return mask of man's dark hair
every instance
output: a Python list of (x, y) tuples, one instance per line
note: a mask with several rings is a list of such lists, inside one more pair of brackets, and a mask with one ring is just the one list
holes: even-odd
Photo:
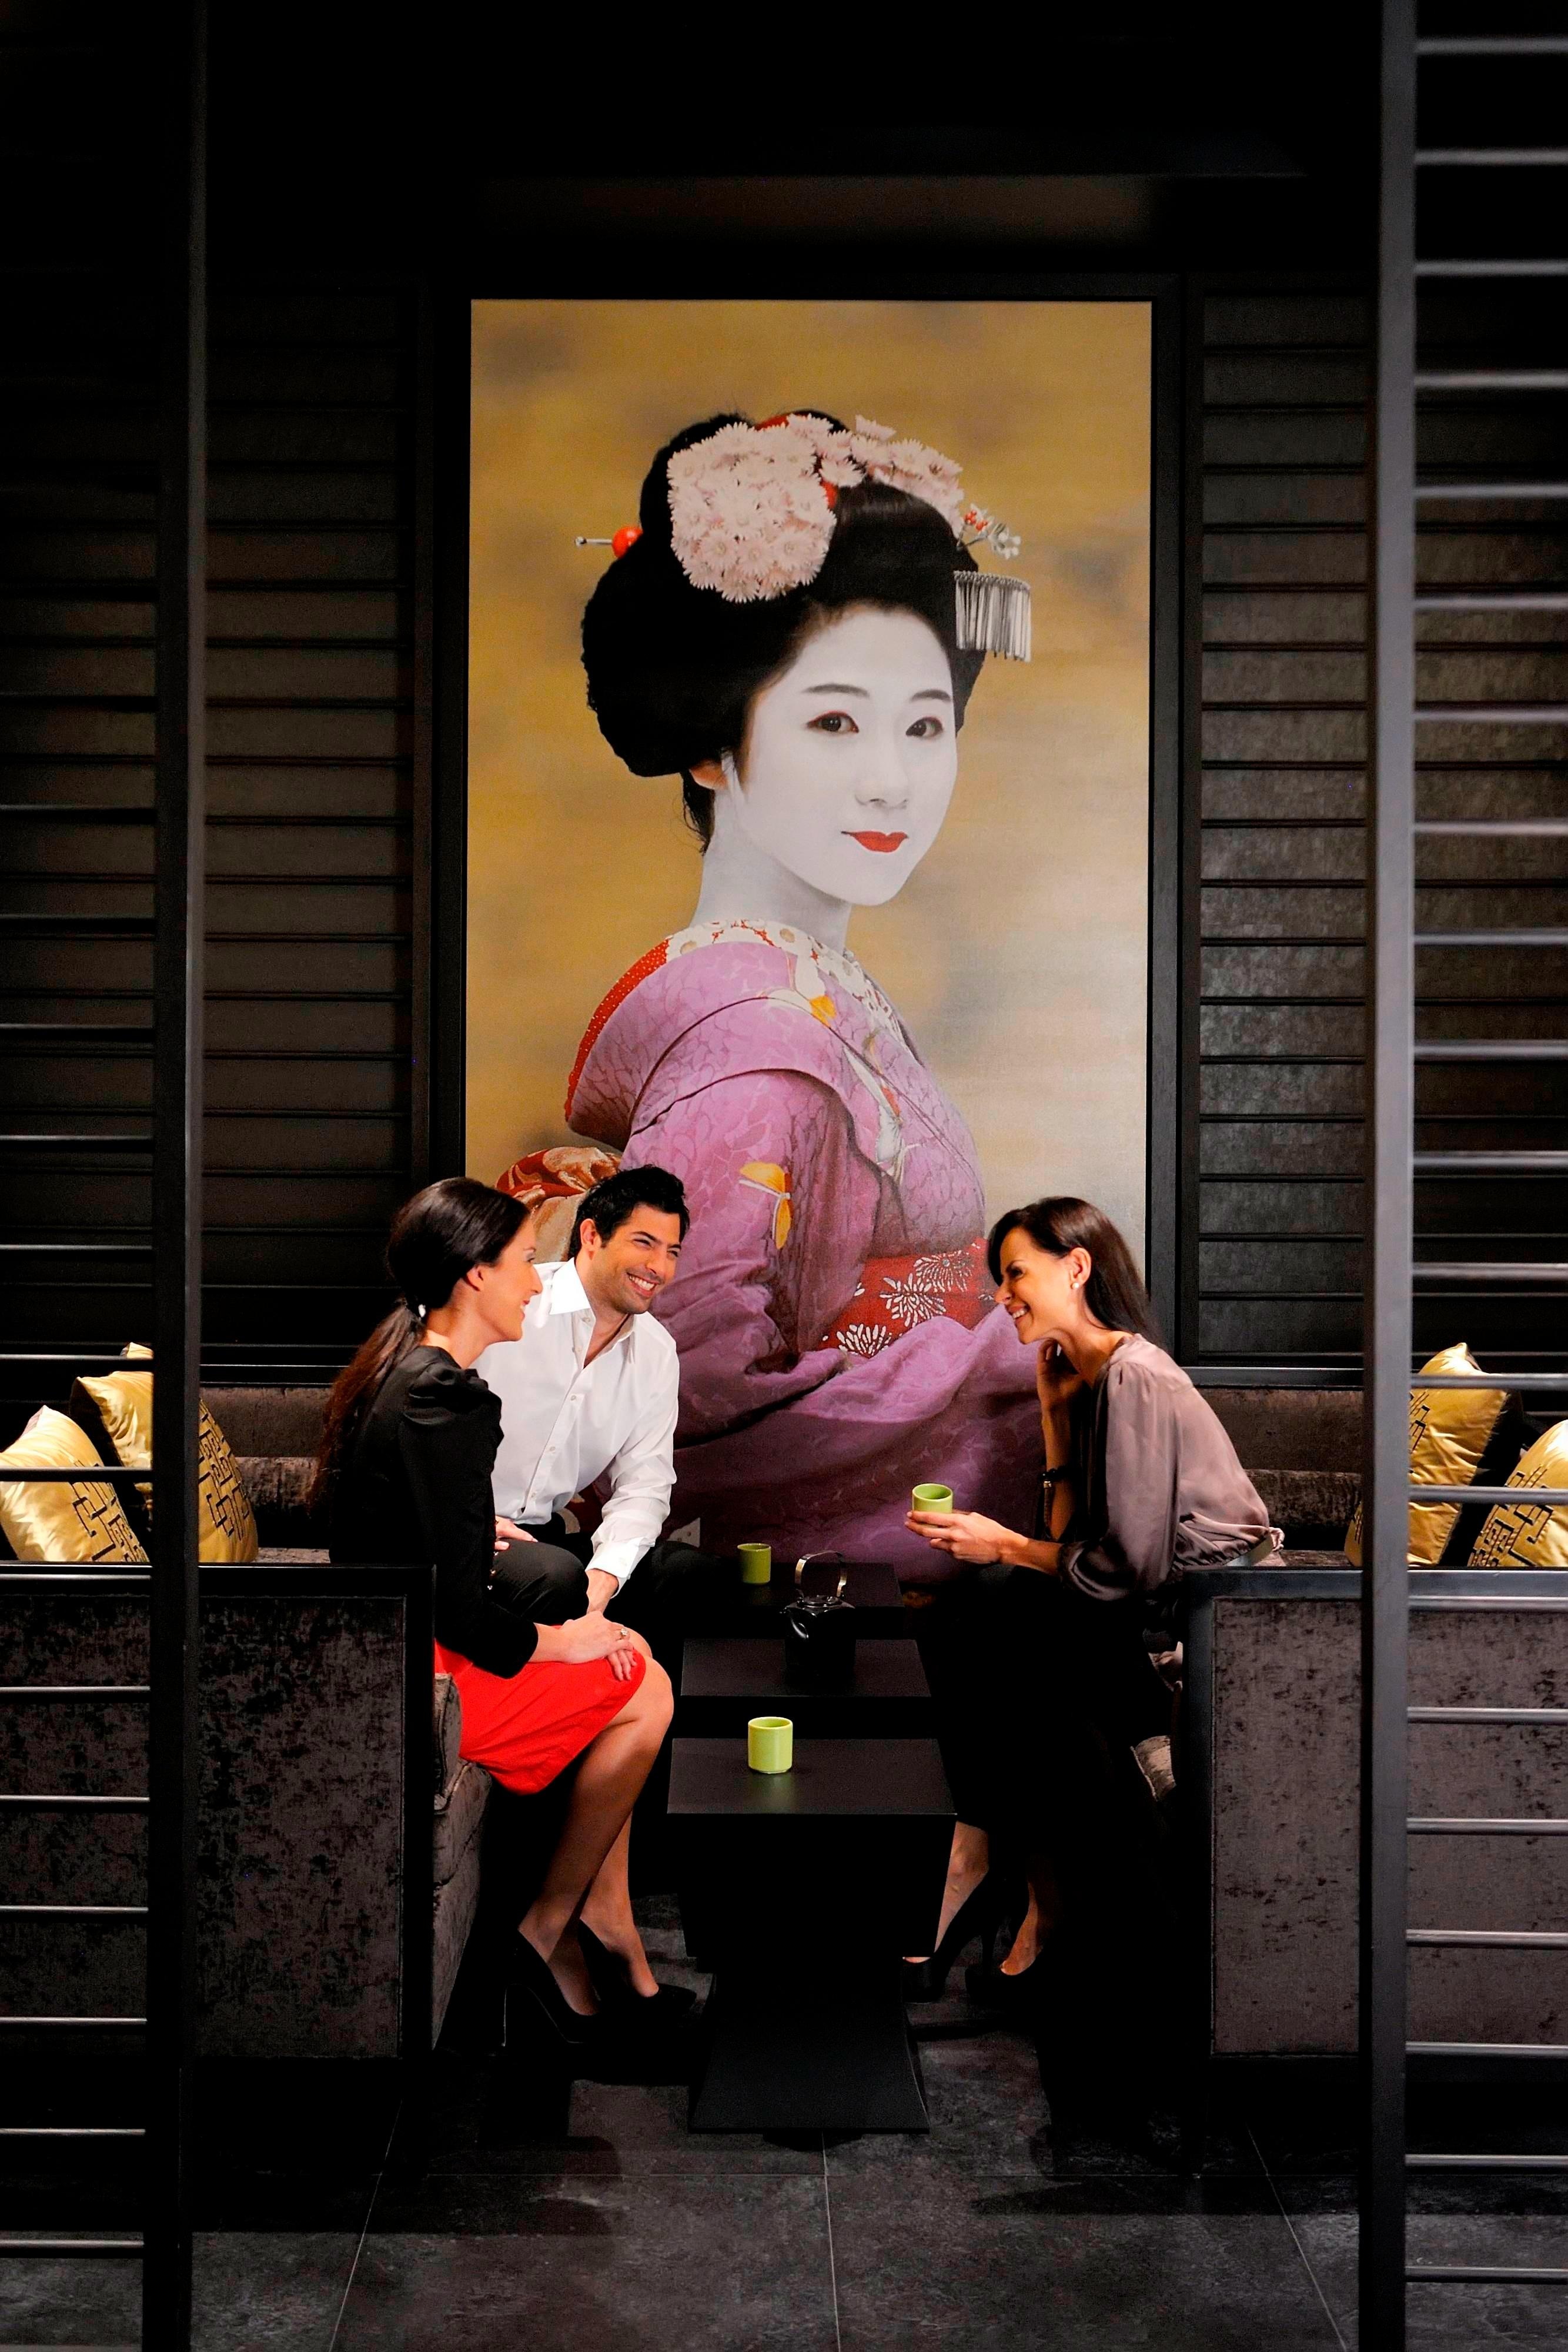
[(619, 1169), (615, 1174), (601, 1181), (581, 1197), (577, 1209), (567, 1255), (569, 1260), (577, 1256), (583, 1221), (591, 1219), (601, 1240), (607, 1240), (632, 1218), (639, 1207), (677, 1216), (683, 1242), (689, 1228), (690, 1218), (682, 1181), (666, 1170), (652, 1165)]

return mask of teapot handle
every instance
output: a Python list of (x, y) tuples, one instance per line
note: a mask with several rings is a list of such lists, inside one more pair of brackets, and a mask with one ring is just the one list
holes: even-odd
[(848, 1582), (848, 1564), (843, 1561), (842, 1555), (834, 1550), (805, 1554), (798, 1559), (795, 1566), (793, 1581), (796, 1591), (800, 1593), (802, 1590), (803, 1570), (814, 1559), (824, 1558), (839, 1561), (841, 1570), (832, 1599), (842, 1600)]

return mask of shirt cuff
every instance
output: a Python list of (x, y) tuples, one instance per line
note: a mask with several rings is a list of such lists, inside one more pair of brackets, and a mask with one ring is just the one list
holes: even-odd
[(610, 1574), (616, 1579), (618, 1586), (622, 1586), (648, 1549), (646, 1545), (624, 1540), (606, 1542), (593, 1550), (589, 1562), (590, 1568)]

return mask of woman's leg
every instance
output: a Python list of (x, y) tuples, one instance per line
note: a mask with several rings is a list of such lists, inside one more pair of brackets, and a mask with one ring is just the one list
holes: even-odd
[(1059, 1922), (1061, 1906), (1061, 1894), (1051, 1856), (1041, 1848), (1030, 1856), (1026, 1868), (1029, 1898), (1025, 1915), (1018, 1928), (1011, 1947), (999, 1965), (1002, 1975), (1019, 1976), (1033, 1965), (1042, 1944), (1048, 1940)]
[[(936, 1932), (938, 1944), (967, 1898), (986, 1876), (989, 1866), (989, 1842), (987, 1831), (959, 1820), (955, 1825)], [(918, 1960), (931, 1956), (924, 1954), (906, 1957)]]
[(660, 1990), (648, 1962), (632, 1912), (629, 1885), (629, 1851), (632, 1820), (628, 1816), (581, 1903), (579, 1916), (606, 1948), (623, 1961), (632, 1990), (652, 1999)]
[(988, 1824), (996, 1803), (998, 1759), (994, 1736), (995, 1665), (1008, 1573), (966, 1570), (942, 1584), (924, 1621), (917, 1621), (922, 1660), (935, 1700), (939, 1743), (957, 1813), (937, 1922), (938, 1943), (965, 1901), (989, 1872), (992, 1856)]
[(1141, 1606), (1135, 1598), (1106, 1602), (1073, 1591), (1063, 1596), (1069, 1600), (1067, 1637), (1080, 1663), (1087, 1709), (1113, 1744), (1132, 1748), (1147, 1738), (1170, 1735), (1173, 1695), (1152, 1661), (1143, 1637)]
[(641, 1684), (616, 1717), (588, 1745), (579, 1765), (566, 1821), (538, 1894), (519, 1923), (519, 1930), (551, 1967), (570, 2003), (584, 2014), (597, 2006), (574, 1938), (567, 1937), (585, 1896), (623, 1830), (668, 1727), (674, 1706), (669, 1676), (648, 1656)]

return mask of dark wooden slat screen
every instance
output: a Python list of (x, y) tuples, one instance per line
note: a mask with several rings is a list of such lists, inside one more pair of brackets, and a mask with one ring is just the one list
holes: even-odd
[[(207, 1352), (214, 1370), (309, 1373), (337, 1363), (376, 1315), (387, 1212), (425, 1171), (413, 972), (429, 788), (414, 680), (419, 314), (412, 284), (216, 289), (213, 341)], [(1365, 300), (1356, 290), (1211, 285), (1201, 302), (1203, 467), (1191, 523), (1202, 542), (1201, 866), (1188, 919), (1203, 942), (1193, 1107), (1200, 1169), (1184, 1234), (1184, 1361), (1352, 1376), (1358, 1362), (1361, 1272)], [(0, 872), (0, 1022), (86, 1024), (86, 1036), (0, 1034), (5, 1132), (134, 1137), (148, 1108), (146, 1040), (100, 1034), (149, 1020), (149, 944), (133, 931), (68, 928), (68, 920), (146, 914), (150, 860), (152, 360), (143, 310), (126, 282), (40, 274), (16, 282), (0, 392), (8, 433), (6, 536), (0, 563), (1, 800), (9, 806)], [(146, 1161), (131, 1150), (5, 1149), (0, 1201), (11, 1345), (122, 1341), (148, 1329)], [(1568, 921), (1568, 862), (1561, 844), (1448, 837), (1419, 845), (1423, 926), (1500, 929)], [(1418, 748), (1423, 816), (1562, 814), (1562, 732), (1492, 724), (1424, 730)], [(1568, 952), (1424, 950), (1418, 972), (1424, 1036), (1565, 1034)], [(1563, 614), (1511, 611), (1425, 615), (1421, 691), (1433, 700), (1564, 698)], [(1568, 584), (1564, 502), (1422, 504), (1421, 577), (1427, 585)], [(1426, 1065), (1418, 1072), (1419, 1143), (1427, 1150), (1565, 1142), (1561, 1066)], [(1417, 1186), (1420, 1256), (1568, 1257), (1561, 1185), (1429, 1178)], [(1423, 469), (1531, 479), (1559, 470), (1564, 403), (1465, 395), (1423, 404)], [(1560, 1346), (1560, 1300), (1474, 1289), (1419, 1295), (1417, 1344), (1506, 1339), (1517, 1361)], [(1543, 362), (1527, 289), (1459, 288), (1425, 307), (1432, 365), (1497, 345), (1500, 302), (1521, 355)]]
[[(1347, 1370), (1359, 1365), (1362, 1269), (1366, 300), (1354, 291), (1210, 289), (1203, 304), (1203, 709), (1200, 1055), (1197, 1081), (1200, 1166), (1184, 1360), (1197, 1364)], [(1563, 816), (1563, 730), (1494, 722), (1422, 727), (1417, 739), (1418, 814), (1424, 819)], [(1418, 843), (1417, 929), (1502, 929), (1568, 923), (1568, 842), (1452, 836)], [(1568, 1034), (1568, 950), (1506, 948), (1417, 951), (1417, 1034), (1433, 1040)], [(1568, 651), (1560, 611), (1428, 613), (1419, 620), (1419, 691), (1425, 702), (1568, 700)], [(1417, 557), (1421, 587), (1568, 586), (1568, 509), (1562, 499), (1523, 502), (1422, 500)], [(1561, 1149), (1568, 1140), (1562, 1066), (1425, 1065), (1417, 1072), (1417, 1150)], [(1426, 1178), (1417, 1186), (1417, 1261), (1568, 1257), (1568, 1214), (1560, 1181)], [(1566, 417), (1562, 395), (1426, 398), (1418, 425), (1422, 473), (1490, 483), (1561, 476)], [(1416, 1344), (1505, 1347), (1515, 1363), (1562, 1357), (1562, 1296), (1470, 1286), (1417, 1291)], [(1423, 304), (1424, 366), (1462, 368), (1478, 349), (1496, 366), (1500, 338), (1531, 365), (1550, 364), (1531, 289), (1458, 289)]]
[[(412, 680), (416, 298), (412, 289), (224, 290), (212, 302), (206, 1354), (214, 1368), (307, 1371), (340, 1362), (381, 1310), (385, 1219), (422, 1171), (424, 1142), (410, 1127), (416, 757)], [(145, 939), (95, 930), (97, 917), (151, 912), (153, 361), (142, 309), (126, 289), (55, 280), (25, 291), (4, 366), (11, 497), (0, 573), (0, 647), (7, 710), (0, 762), (4, 825), (0, 1073), (9, 1134), (130, 1135), (145, 1129), (149, 1100), (150, 950)], [(147, 1161), (133, 1151), (9, 1146), (0, 1161), (9, 1345), (121, 1341), (149, 1331)], [(28, 1034), (16, 1024), (84, 1024), (86, 1035)]]

